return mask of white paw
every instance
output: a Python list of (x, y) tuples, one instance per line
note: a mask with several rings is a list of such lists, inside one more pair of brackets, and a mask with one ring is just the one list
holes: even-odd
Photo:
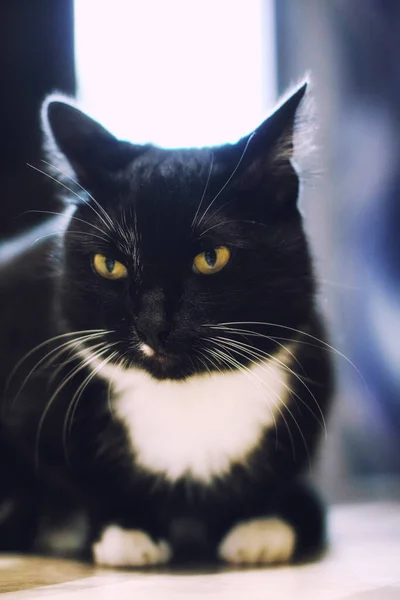
[(99, 565), (117, 567), (135, 567), (165, 564), (171, 559), (171, 550), (167, 542), (163, 541), (156, 543), (143, 531), (139, 530), (125, 530), (117, 526), (112, 526), (105, 529), (100, 540), (93, 545), (92, 549), (95, 563)]
[(284, 521), (278, 518), (263, 518), (249, 521), (240, 524), (231, 529), (221, 543), (218, 549), (218, 553), (220, 558), (227, 562), (237, 564), (278, 564), (286, 563), (292, 558), (295, 547), (296, 537), (293, 528)]

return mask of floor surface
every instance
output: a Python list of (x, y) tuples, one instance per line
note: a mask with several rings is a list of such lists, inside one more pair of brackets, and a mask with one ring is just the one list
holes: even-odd
[(400, 503), (392, 502), (333, 507), (330, 516), (331, 547), (324, 559), (317, 563), (303, 566), (262, 569), (234, 570), (220, 569), (180, 572), (133, 572), (98, 569), (72, 562), (14, 556), (0, 556), (0, 592), (4, 599), (23, 600), (30, 598), (52, 600), (170, 600), (174, 599), (193, 600), (200, 598), (206, 600), (330, 600), (343, 599), (366, 600), (400, 600)]

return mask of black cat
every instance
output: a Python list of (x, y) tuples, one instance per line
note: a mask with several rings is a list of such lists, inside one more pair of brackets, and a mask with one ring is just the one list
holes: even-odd
[[(88, 550), (98, 564), (128, 566), (164, 563), (190, 555), (216, 557), (229, 563), (283, 563), (322, 549), (324, 538), (324, 516), (319, 501), (301, 479), (314, 454), (330, 403), (332, 382), (329, 354), (315, 304), (315, 280), (298, 206), (299, 177), (292, 164), (297, 111), (307, 88), (305, 84), (253, 133), (231, 145), (198, 149), (170, 150), (121, 142), (69, 103), (52, 97), (45, 103), (44, 120), (52, 163), (65, 161), (57, 175), (75, 206), (66, 214), (63, 232), (22, 246), (12, 258), (3, 247), (0, 274), (1, 298), (0, 383), (2, 391), (0, 548), (69, 551), (62, 544), (72, 516), (84, 510), (89, 528), (78, 527), (82, 540), (73, 550)], [(63, 533), (56, 545), (51, 541), (58, 530)], [(72, 167), (77, 183), (65, 175)]]

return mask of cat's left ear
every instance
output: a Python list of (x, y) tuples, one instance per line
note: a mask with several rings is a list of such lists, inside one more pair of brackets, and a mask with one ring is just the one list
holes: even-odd
[(297, 201), (298, 185), (298, 174), (292, 163), (297, 158), (295, 150), (297, 141), (303, 133), (299, 115), (308, 84), (304, 82), (289, 98), (284, 101), (272, 115), (268, 118), (251, 134), (239, 140), (236, 145), (236, 154), (241, 153), (241, 167), (237, 173), (238, 182), (243, 188), (267, 185), (272, 182), (279, 189), (280, 195), (291, 196), (295, 194)]
[(61, 169), (60, 162), (66, 159), (81, 183), (90, 187), (90, 183), (96, 182), (99, 177), (103, 178), (123, 168), (139, 154), (141, 147), (119, 140), (96, 121), (78, 109), (71, 100), (57, 95), (51, 95), (45, 101), (42, 108), (42, 124), (46, 138), (45, 147), (50, 162)]

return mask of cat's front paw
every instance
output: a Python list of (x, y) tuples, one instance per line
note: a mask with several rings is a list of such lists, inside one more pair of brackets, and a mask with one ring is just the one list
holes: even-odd
[(158, 565), (167, 563), (170, 559), (172, 554), (169, 546), (166, 541), (161, 540), (157, 543), (152, 540), (144, 531), (138, 530), (125, 530), (117, 526), (109, 526), (103, 533), (99, 541), (93, 545), (92, 550), (95, 563), (102, 566), (123, 567), (137, 567)]
[(261, 518), (238, 524), (230, 530), (219, 546), (218, 551), (219, 557), (226, 562), (236, 564), (281, 564), (289, 562), (294, 553), (296, 538), (294, 530), (291, 526), (281, 519), (277, 518)]

